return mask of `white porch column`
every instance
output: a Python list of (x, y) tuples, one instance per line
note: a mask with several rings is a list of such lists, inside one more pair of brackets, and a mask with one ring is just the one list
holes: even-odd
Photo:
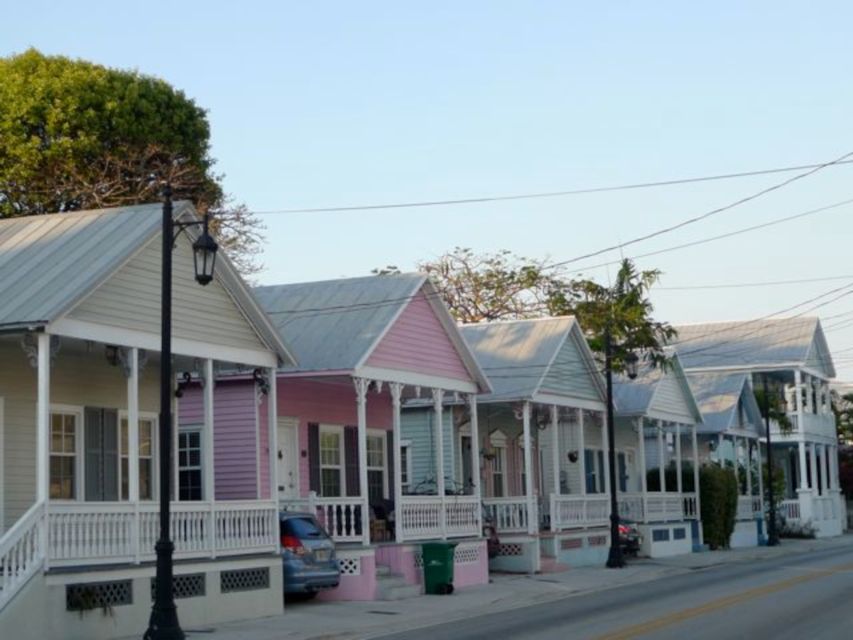
[(703, 535), (703, 529), (701, 525), (701, 511), (700, 488), (699, 453), (698, 448), (697, 425), (692, 425), (691, 435), (693, 455), (693, 476), (695, 500), (696, 517), (700, 544), (704, 544)]
[(805, 397), (804, 408), (806, 413), (813, 413), (813, 388), (811, 376), (807, 374), (803, 374), (803, 384), (805, 391)]
[[(46, 502), (49, 497), (50, 417), (50, 334), (40, 332), (37, 336), (37, 375), (36, 448), (36, 497), (38, 502)], [(82, 493), (82, 486), (77, 487), (78, 494)]]
[(817, 475), (818, 473), (815, 444), (813, 443), (809, 443), (809, 454), (811, 485), (812, 493), (817, 496), (818, 488), (818, 480)]
[(139, 420), (139, 381), (138, 348), (130, 348), (128, 352), (127, 365), (127, 405), (128, 409), (127, 418), (128, 474), (128, 500), (134, 510), (134, 520), (130, 533), (131, 545), (134, 555), (134, 562), (138, 565), (141, 561), (141, 555), (139, 537)]
[(531, 535), (535, 534), (538, 526), (538, 520), (536, 513), (534, 502), (534, 484), (532, 458), (532, 443), (530, 425), (530, 420), (531, 414), (529, 401), (524, 401), (522, 415), (523, 425), (524, 460), (525, 478), (525, 492), (527, 507), (528, 533)]
[[(603, 454), (604, 495), (608, 496), (611, 494), (610, 479), (609, 452), (609, 437), (607, 425), (606, 414), (602, 413), (601, 416), (601, 438)], [(615, 435), (615, 424), (614, 426), (614, 437)]]
[[(559, 431), (558, 408), (555, 404), (550, 407), (551, 430), (552, 438), (552, 451), (553, 481), (553, 493), (559, 496), (561, 492), (560, 477), (560, 464)], [(552, 521), (556, 514), (551, 513)]]
[(833, 490), (838, 491), (840, 486), (838, 464), (838, 449), (837, 445), (832, 445), (830, 448), (830, 474), (832, 478), (832, 486)]
[(370, 545), (370, 521), (367, 470), (367, 435), (366, 398), (370, 381), (363, 378), (354, 378), (357, 400), (357, 436), (359, 467), (359, 496), (361, 500), (362, 518), (362, 541), (365, 547)]
[(723, 453), (724, 437), (721, 432), (718, 436), (717, 449), (717, 460), (720, 468), (724, 468), (725, 458), (724, 460)]
[[(482, 504), (480, 442), (479, 435), (478, 418), (477, 395), (473, 392), (469, 397), (470, 428), (471, 446), (472, 494), (477, 497), (478, 504)], [(482, 531), (482, 509), (478, 507), (476, 511), (477, 515), (478, 531)]]
[(824, 487), (825, 493), (832, 489), (832, 484), (830, 462), (830, 456), (831, 446), (824, 444), (823, 447), (823, 461), (824, 463), (822, 469), (825, 473), (824, 478)]
[(657, 432), (657, 436), (659, 460), (658, 468), (660, 487), (660, 492), (666, 492), (665, 474), (664, 467), (665, 454), (663, 434), (663, 424), (662, 420), (656, 420)]
[(395, 541), (401, 543), (404, 538), (402, 520), (403, 507), (402, 502), (402, 482), (401, 430), (401, 397), (403, 385), (399, 383), (389, 383), (389, 389), (392, 401), (393, 464), (394, 476), (393, 480), (395, 517), (394, 521)]
[(437, 388), (432, 390), (434, 409), (434, 413), (436, 451), (436, 482), (438, 498), (440, 505), (440, 528), (442, 540), (447, 538), (445, 501), (446, 503), (445, 488), (444, 449), (443, 440), (443, 390)]
[(584, 413), (584, 409), (578, 409), (578, 459), (580, 478), (580, 495), (585, 496), (587, 492), (586, 483), (586, 469), (585, 446), (585, 434)]
[(761, 449), (761, 439), (756, 439), (756, 448), (758, 480), (758, 493), (762, 505), (764, 504), (763, 467)]
[(804, 492), (809, 491), (809, 486), (807, 474), (806, 447), (805, 441), (801, 440), (798, 442), (799, 462), (799, 491)]
[(745, 467), (746, 475), (746, 494), (751, 497), (753, 495), (752, 490), (752, 478), (751, 474), (753, 466), (751, 446), (751, 440), (744, 437), (743, 441), (746, 457), (746, 463)]
[(682, 469), (682, 456), (681, 433), (681, 424), (676, 422), (675, 431), (676, 467), (677, 479), (677, 491), (680, 496), (683, 492)]
[(645, 447), (645, 428), (643, 418), (637, 418), (638, 434), (638, 460), (641, 490), (644, 504), (647, 491), (646, 462)]
[(277, 429), (278, 425), (277, 394), (277, 370), (274, 366), (267, 369), (269, 384), (269, 389), (267, 397), (268, 423), (269, 470), (270, 496), (270, 500), (278, 504), (278, 450), (279, 450)]
[[(203, 435), (202, 440), (203, 468), (203, 497), (209, 504), (209, 527), (208, 532), (210, 549), (212, 557), (216, 557), (216, 535), (215, 490), (214, 449), (214, 361), (208, 358), (203, 361), (203, 370), (202, 374), (203, 386)], [(253, 382), (252, 397), (253, 401), (257, 403), (256, 387)], [(176, 476), (175, 485), (177, 494), (179, 484)], [(175, 432), (179, 431), (179, 424), (176, 419), (176, 425)], [(178, 458), (177, 447), (174, 453), (175, 458)], [(256, 460), (260, 460), (256, 450)], [(256, 473), (260, 474), (260, 468)]]

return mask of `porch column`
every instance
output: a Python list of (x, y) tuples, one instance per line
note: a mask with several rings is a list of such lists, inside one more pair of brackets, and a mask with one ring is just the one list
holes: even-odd
[[(560, 461), (559, 438), (559, 431), (558, 408), (556, 405), (552, 405), (550, 414), (551, 422), (552, 446), (553, 484), (553, 489), (554, 495), (560, 495), (561, 491), (560, 478)], [(556, 514), (551, 513), (552, 523)]]
[[(762, 505), (764, 504), (763, 469), (762, 463), (761, 444), (761, 440), (757, 438), (756, 443), (757, 469), (758, 473), (758, 493)], [(763, 516), (763, 509), (762, 514)]]
[(130, 534), (131, 547), (133, 551), (135, 564), (139, 564), (141, 560), (139, 533), (139, 438), (138, 430), (139, 424), (139, 405), (138, 384), (139, 380), (138, 353), (138, 348), (130, 348), (128, 353), (127, 366), (127, 402), (128, 412), (127, 417), (128, 459), (128, 500), (134, 510), (134, 519)]
[(439, 519), (440, 523), (440, 530), (442, 539), (447, 539), (446, 523), (444, 461), (443, 432), (443, 389), (432, 389), (435, 419), (434, 417), (436, 434), (435, 438), (436, 446), (436, 483), (438, 498), (440, 505)]
[[(202, 448), (203, 462), (202, 466), (203, 482), (203, 499), (209, 503), (209, 527), (208, 532), (211, 557), (216, 557), (216, 532), (215, 493), (214, 446), (214, 361), (208, 358), (203, 361), (203, 370), (202, 374), (203, 386), (203, 425)], [(257, 388), (253, 382), (252, 389), (252, 401), (257, 403)], [(177, 495), (179, 485), (176, 475), (175, 486)], [(179, 429), (179, 424), (176, 419), (176, 433)], [(178, 457), (176, 447), (174, 455)], [(256, 471), (260, 476), (260, 468)], [(258, 456), (258, 450), (254, 455)], [(260, 486), (259, 481), (256, 486)]]
[[(691, 431), (691, 435), (693, 455), (693, 475), (696, 513), (695, 516), (697, 521), (701, 521), (700, 485), (699, 456), (698, 448), (697, 425), (693, 424)], [(698, 527), (699, 530), (700, 544), (703, 540), (702, 525)]]
[(662, 420), (656, 420), (657, 430), (657, 436), (659, 460), (658, 470), (659, 474), (660, 490), (662, 492), (666, 492), (665, 474), (664, 467), (665, 454), (663, 434), (663, 424)]
[[(481, 475), (480, 456), (480, 446), (478, 420), (477, 395), (473, 392), (469, 397), (470, 428), (471, 446), (472, 493), (477, 499), (477, 504), (482, 505)], [(476, 510), (477, 526), (477, 531), (482, 531), (482, 509), (478, 506)]]
[(738, 495), (740, 495), (739, 468), (739, 459), (738, 440), (737, 436), (732, 436), (732, 446), (733, 448), (732, 452), (733, 472), (735, 479), (737, 483), (738, 491)]
[[(50, 334), (40, 332), (37, 336), (37, 366), (36, 459), (36, 494), (37, 502), (45, 502), (49, 499), (50, 416)], [(78, 486), (78, 491), (82, 493), (82, 486)]]
[(278, 467), (278, 451), (279, 449), (277, 435), (278, 420), (277, 399), (277, 369), (271, 366), (267, 371), (269, 383), (269, 389), (267, 397), (268, 423), (269, 470), (270, 500), (278, 504), (278, 479), (277, 475)]
[(587, 492), (586, 485), (585, 431), (584, 418), (584, 409), (578, 409), (578, 447), (579, 451), (578, 460), (580, 476), (580, 495), (585, 496)]
[(815, 443), (809, 443), (809, 461), (810, 463), (809, 468), (811, 480), (811, 485), (812, 493), (816, 495), (818, 491), (818, 482), (817, 475), (818, 471), (817, 466)]
[(832, 445), (830, 449), (831, 453), (830, 458), (830, 472), (832, 479), (832, 484), (833, 490), (838, 491), (840, 485), (839, 481), (838, 458), (838, 449), (837, 445)]
[(822, 468), (825, 472), (824, 488), (827, 493), (833, 488), (832, 484), (830, 455), (831, 447), (825, 444), (823, 446), (823, 458), (824, 464)]
[(399, 383), (389, 383), (389, 389), (392, 401), (393, 466), (394, 476), (393, 480), (394, 494), (394, 510), (395, 516), (394, 521), (395, 541), (399, 543), (403, 542), (403, 536), (402, 515), (403, 511), (402, 498), (402, 471), (401, 466), (402, 462), (401, 449), (401, 397), (403, 385)]
[[(609, 436), (607, 426), (607, 421), (605, 415), (601, 414), (602, 418), (601, 423), (601, 438), (603, 454), (604, 495), (608, 496), (611, 494), (610, 479), (609, 453)], [(614, 436), (616, 431), (614, 427)]]
[(805, 391), (805, 402), (804, 404), (805, 412), (809, 413), (813, 413), (813, 386), (811, 377), (807, 374), (803, 374), (803, 384)]
[(533, 490), (534, 484), (532, 458), (532, 443), (530, 425), (530, 420), (531, 414), (529, 401), (525, 401), (523, 405), (522, 417), (523, 423), (524, 460), (525, 478), (525, 490), (527, 509), (528, 534), (533, 535), (536, 533), (538, 522), (535, 511)]
[(362, 523), (362, 541), (365, 547), (370, 545), (370, 522), (367, 471), (367, 439), (366, 396), (370, 381), (363, 378), (354, 378), (357, 400), (357, 436), (359, 467), (359, 495), (361, 499)]
[(720, 467), (720, 468), (724, 468), (723, 447), (725, 441), (722, 433), (718, 435), (717, 442), (717, 461)]
[(807, 472), (806, 449), (806, 444), (802, 439), (798, 442), (799, 462), (799, 491), (803, 492), (808, 491), (809, 487)]
[(744, 438), (743, 440), (746, 456), (746, 494), (751, 497), (752, 495), (752, 480), (751, 473), (753, 465), (752, 464), (752, 460), (751, 443), (750, 439)]
[(638, 462), (640, 474), (640, 485), (644, 504), (647, 491), (646, 462), (645, 447), (645, 428), (643, 418), (637, 418), (638, 434)]
[(677, 491), (680, 496), (683, 492), (682, 467), (682, 457), (681, 434), (681, 424), (676, 422), (675, 429), (675, 438), (676, 460), (677, 486)]

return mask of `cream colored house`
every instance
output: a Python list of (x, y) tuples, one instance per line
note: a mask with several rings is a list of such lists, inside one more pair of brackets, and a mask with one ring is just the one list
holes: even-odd
[[(158, 465), (173, 464), (172, 536), (175, 543), (175, 589), (181, 623), (190, 626), (281, 612), (282, 586), (275, 493), (268, 476), (247, 499), (222, 501), (214, 496), (214, 465), (221, 455), (213, 433), (214, 373), (221, 369), (259, 370), (271, 378), (279, 365), (292, 361), (283, 343), (227, 259), (220, 259), (214, 281), (205, 288), (195, 283), (190, 236), (179, 233), (174, 249), (173, 368), (179, 380), (184, 372), (206, 381), (204, 411), (198, 438), (183, 438), (173, 429), (173, 460), (158, 460), (161, 225), (161, 205), (0, 220), (0, 528), (0, 629), (16, 629), (18, 638), (91, 638), (142, 635), (151, 609), (154, 544), (158, 531)], [(260, 419), (254, 454), (269, 470), (276, 434)], [(196, 216), (191, 204), (177, 203), (174, 217), (185, 220)], [(267, 405), (275, 416), (275, 385), (270, 385)], [(201, 492), (192, 500), (181, 500), (190, 484)]]

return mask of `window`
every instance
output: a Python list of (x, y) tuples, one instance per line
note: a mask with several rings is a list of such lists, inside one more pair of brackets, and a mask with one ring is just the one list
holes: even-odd
[(586, 489), (587, 493), (604, 493), (603, 471), (604, 467), (604, 452), (601, 450), (586, 449), (584, 455), (586, 478)]
[(378, 503), (383, 501), (385, 497), (385, 459), (386, 451), (384, 435), (367, 435), (367, 465), (368, 487), (368, 499), (370, 504)]
[(410, 448), (411, 446), (409, 442), (402, 442), (400, 448), (400, 458), (401, 470), (400, 474), (401, 480), (401, 487), (404, 493), (408, 492), (410, 488), (411, 478), (411, 453)]
[(78, 415), (70, 413), (51, 413), (50, 465), (50, 499), (76, 499), (77, 476), (76, 471), (78, 438), (77, 433)]
[(322, 429), (320, 433), (320, 445), (321, 495), (325, 497), (340, 497), (344, 494), (342, 439), (342, 432), (338, 430), (330, 430)]
[(504, 497), (506, 494), (506, 447), (500, 446), (494, 447), (494, 458), (492, 461), (492, 479), (493, 497)]
[[(154, 420), (149, 418), (140, 418), (138, 424), (139, 498), (143, 500), (153, 500), (153, 434), (155, 430)], [(120, 425), (121, 430), (120, 439), (121, 465), (120, 473), (121, 477), (121, 500), (129, 500), (129, 456), (128, 421), (127, 417), (122, 417)]]
[(179, 499), (183, 501), (198, 501), (203, 499), (201, 433), (199, 429), (180, 431), (178, 435), (178, 464), (179, 486)]

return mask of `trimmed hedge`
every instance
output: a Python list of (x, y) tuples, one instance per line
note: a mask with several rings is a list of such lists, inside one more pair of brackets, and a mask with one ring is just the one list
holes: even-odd
[(731, 536), (734, 530), (736, 516), (738, 493), (738, 481), (730, 469), (722, 468), (716, 465), (707, 465), (700, 468), (700, 488), (701, 514), (704, 538), (705, 543), (709, 545), (711, 549), (724, 549), (729, 547)]

